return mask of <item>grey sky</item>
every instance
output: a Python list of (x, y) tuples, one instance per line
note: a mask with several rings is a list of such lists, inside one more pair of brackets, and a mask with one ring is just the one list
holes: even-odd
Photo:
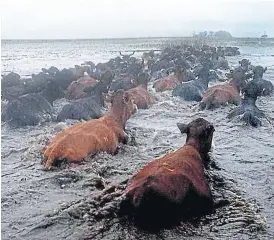
[(234, 37), (258, 37), (266, 31), (268, 35), (274, 37), (274, 0), (187, 0), (189, 1), (181, 0), (1, 0), (1, 39), (49, 39), (80, 38), (127, 37), (183, 36), (191, 35), (194, 31), (197, 32), (207, 30), (226, 30), (231, 32)]

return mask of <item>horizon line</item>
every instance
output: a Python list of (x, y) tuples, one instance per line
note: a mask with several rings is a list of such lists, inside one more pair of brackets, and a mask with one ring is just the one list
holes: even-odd
[[(170, 38), (195, 38), (192, 36), (168, 36), (162, 37), (164, 36), (160, 36), (158, 37), (118, 37), (92, 38), (1, 38), (1, 41), (20, 41), (39, 40), (81, 40), (109, 40), (128, 39), (151, 39)], [(274, 37), (260, 38), (262, 37), (233, 37), (229, 39), (212, 38), (215, 40), (222, 40), (227, 41), (235, 39), (261, 39), (265, 40), (270, 39), (274, 39)]]

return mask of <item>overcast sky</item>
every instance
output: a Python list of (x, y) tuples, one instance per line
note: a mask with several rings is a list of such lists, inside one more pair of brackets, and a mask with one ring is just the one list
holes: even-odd
[(195, 32), (207, 30), (226, 30), (236, 37), (259, 37), (266, 31), (269, 37), (274, 37), (274, 0), (171, 0), (1, 0), (1, 39), (65, 39), (70, 38), (74, 39), (81, 38), (152, 37), (163, 36), (188, 36)]

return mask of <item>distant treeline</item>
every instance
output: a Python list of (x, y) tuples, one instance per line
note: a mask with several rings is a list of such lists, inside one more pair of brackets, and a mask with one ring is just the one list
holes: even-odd
[(212, 31), (208, 31), (200, 32), (196, 34), (197, 33), (193, 33), (193, 37), (200, 38), (208, 38), (225, 39), (231, 39), (233, 38), (231, 34), (230, 33), (226, 31), (221, 30), (219, 31), (215, 31), (217, 32)]

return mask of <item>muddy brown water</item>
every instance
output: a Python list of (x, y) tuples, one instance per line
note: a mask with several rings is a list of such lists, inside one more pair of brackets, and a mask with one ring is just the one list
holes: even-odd
[[(68, 121), (64, 123), (46, 123), (39, 126), (16, 129), (11, 129), (6, 125), (2, 126), (1, 152), (2, 156), (2, 171), (1, 175), (2, 183), (2, 239), (190, 239), (274, 239), (274, 233), (274, 124), (274, 96), (258, 98), (257, 106), (265, 112), (269, 119), (262, 119), (263, 125), (257, 129), (245, 125), (237, 119), (230, 121), (226, 120), (226, 115), (234, 107), (230, 105), (214, 110), (199, 111), (196, 102), (187, 102), (172, 97), (170, 92), (158, 94), (151, 92), (158, 97), (158, 102), (146, 110), (140, 110), (128, 122), (126, 127), (132, 136), (132, 140), (129, 145), (121, 145), (118, 155), (112, 156), (104, 153), (87, 157), (83, 163), (69, 166), (65, 165), (53, 171), (43, 171), (41, 163), (43, 149), (48, 139), (65, 127), (71, 125), (74, 121)], [(181, 135), (176, 126), (177, 122), (189, 122), (198, 117), (203, 117), (213, 123), (216, 129), (214, 136), (214, 146), (210, 155), (212, 163), (206, 171), (213, 193), (215, 201), (225, 205), (216, 209), (213, 213), (200, 218), (190, 219), (170, 229), (165, 229), (155, 232), (149, 232), (135, 226), (131, 221), (117, 216), (116, 212), (121, 198), (120, 194), (126, 185), (126, 180), (135, 172), (150, 160), (165, 153), (176, 149), (184, 144), (186, 135)], [(266, 58), (270, 67), (265, 79), (274, 79), (274, 70), (269, 61), (270, 57), (252, 56), (252, 60), (263, 65)], [(235, 65), (241, 56), (229, 58), (231, 65)], [(56, 111), (63, 105), (65, 101), (61, 100), (55, 103)], [(112, 184), (116, 186), (115, 192), (111, 191)]]

